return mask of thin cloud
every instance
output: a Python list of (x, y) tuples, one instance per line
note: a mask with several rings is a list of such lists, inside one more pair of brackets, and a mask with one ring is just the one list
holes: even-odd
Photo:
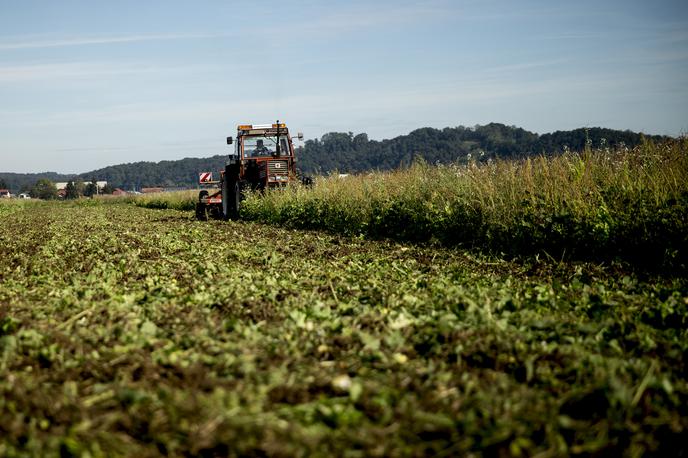
[(87, 37), (35, 40), (0, 43), (0, 50), (34, 49), (77, 46), (96, 45), (139, 42), (150, 41), (181, 40), (186, 39), (203, 39), (227, 37), (234, 35), (227, 33), (215, 33), (211, 34), (169, 34), (147, 35), (133, 35), (102, 37)]
[(333, 12), (328, 12), (307, 18), (301, 22), (296, 22), (276, 28), (272, 27), (243, 31), (244, 34), (254, 34), (262, 37), (269, 36), (278, 36), (282, 39), (298, 36), (315, 36), (319, 38), (373, 28), (377, 29), (385, 27), (435, 19), (446, 17), (452, 13), (453, 9), (444, 2), (433, 2), (428, 4), (397, 5), (391, 9), (388, 5), (379, 6), (353, 7)]
[[(226, 116), (228, 110), (226, 106), (217, 102), (201, 103), (190, 106), (186, 105), (180, 106), (154, 106), (143, 104), (124, 104), (94, 109), (74, 110), (65, 110), (59, 113), (49, 113), (38, 111), (24, 113), (24, 117), (18, 121), (25, 122), (30, 122), (34, 125), (49, 126), (69, 126), (99, 124), (107, 124), (115, 122), (154, 122), (187, 120), (191, 118), (217, 119), (221, 116)], [(7, 117), (8, 122), (12, 122), (13, 118)], [(2, 112), (0, 112), (0, 119), (2, 119)]]
[(487, 73), (492, 74), (512, 74), (510, 73), (538, 68), (555, 67), (568, 63), (572, 60), (565, 58), (554, 59), (539, 61), (525, 62), (517, 64), (504, 65), (486, 68), (483, 70)]
[(601, 38), (605, 35), (600, 32), (572, 32), (568, 33), (564, 33), (549, 35), (540, 36), (539, 39), (546, 40), (596, 40)]
[(113, 152), (130, 151), (132, 146), (118, 147), (113, 146), (109, 147), (104, 147), (101, 145), (97, 146), (87, 147), (81, 147), (73, 148), (75, 147), (63, 148), (59, 148), (55, 149), (56, 152), (65, 153), (79, 153), (84, 152), (88, 153), (97, 152)]
[(424, 18), (428, 18), (440, 16), (447, 13), (446, 9), (436, 6), (426, 7), (424, 6), (415, 5), (408, 7), (401, 7), (390, 9), (386, 7), (382, 8), (373, 8), (364, 10), (350, 11), (345, 11), (338, 13), (324, 16), (314, 22), (301, 25), (300, 28), (315, 31), (324, 31), (342, 29), (378, 28), (390, 25), (415, 21)]
[(48, 80), (47, 81), (101, 78), (108, 76), (114, 76), (148, 74), (162, 72), (168, 73), (175, 69), (130, 63), (88, 62), (66, 62), (64, 63), (42, 63), (6, 66), (0, 66), (0, 83), (12, 83)]

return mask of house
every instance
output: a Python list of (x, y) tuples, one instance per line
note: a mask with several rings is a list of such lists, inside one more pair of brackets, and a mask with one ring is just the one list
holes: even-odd
[(7, 189), (0, 189), (0, 198), (8, 198), (12, 197), (10, 191)]
[[(54, 182), (55, 186), (58, 191), (60, 191), (66, 189), (68, 182)], [(99, 191), (100, 191), (107, 185), (107, 181), (96, 181), (97, 186)], [(86, 186), (92, 182), (89, 181), (84, 181), (84, 185)], [(73, 180), (73, 182), (79, 181), (77, 180)]]
[(127, 193), (129, 192), (123, 190), (120, 188), (115, 188), (115, 189), (112, 194), (114, 196), (124, 196), (130, 193)]

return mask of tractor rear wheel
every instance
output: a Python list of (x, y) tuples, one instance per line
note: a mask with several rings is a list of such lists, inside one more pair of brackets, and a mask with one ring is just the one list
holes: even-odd
[(234, 219), (238, 218), (241, 198), (241, 187), (239, 177), (239, 168), (238, 164), (231, 164), (225, 166), (224, 178), (222, 184), (222, 211), (224, 219)]
[(239, 215), (239, 211), (241, 198), (241, 192), (240, 185), (238, 181), (228, 182), (227, 191), (226, 195), (223, 191), (223, 205), (226, 201), (226, 206), (225, 215), (226, 219), (237, 219)]
[(197, 202), (196, 204), (195, 211), (196, 218), (201, 221), (207, 221), (208, 217), (206, 204), (205, 204), (201, 202)]

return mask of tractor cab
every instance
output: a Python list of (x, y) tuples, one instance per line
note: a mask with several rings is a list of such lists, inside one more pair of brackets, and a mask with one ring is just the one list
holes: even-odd
[[(250, 125), (242, 124), (237, 127), (236, 143), (230, 136), (227, 140), (228, 144), (235, 143), (235, 151), (228, 162), (228, 166), (235, 166), (242, 189), (264, 190), (268, 188), (284, 187), (296, 179), (296, 169), (293, 142), (286, 124), (278, 122), (274, 124), (256, 124)], [(298, 138), (302, 139), (303, 135), (299, 133)]]

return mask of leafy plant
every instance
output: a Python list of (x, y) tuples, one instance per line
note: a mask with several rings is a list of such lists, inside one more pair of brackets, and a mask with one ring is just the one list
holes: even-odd
[[(552, 260), (546, 256), (507, 260), (442, 245), (398, 242), (291, 229), (249, 221), (195, 221), (188, 211), (147, 209), (114, 199), (0, 205), (0, 455), (365, 455), (560, 455), (589, 454), (666, 456), (685, 454), (688, 427), (687, 304), (688, 287), (684, 276), (657, 276), (625, 270), (624, 266)], [(484, 211), (509, 194), (481, 194), (475, 189), (492, 184), (451, 179), (474, 199), (451, 200), (424, 183), (449, 172), (430, 168), (402, 183), (385, 174), (372, 181), (354, 178), (351, 194), (336, 193), (344, 182), (326, 183), (311, 193), (296, 189), (290, 196), (248, 200), (249, 211), (285, 212), (343, 232), (370, 217), (361, 197), (373, 195), (375, 209), (385, 209), (376, 231), (397, 231), (395, 237), (411, 238), (417, 231), (385, 225), (394, 221), (445, 234), (461, 220), (475, 218), (474, 228), (493, 218)], [(531, 224), (558, 228), (569, 216), (546, 220), (551, 208), (581, 211), (576, 206), (555, 206), (547, 196), (521, 194), (510, 199), (531, 201)], [(617, 219), (593, 215), (614, 228)]]

